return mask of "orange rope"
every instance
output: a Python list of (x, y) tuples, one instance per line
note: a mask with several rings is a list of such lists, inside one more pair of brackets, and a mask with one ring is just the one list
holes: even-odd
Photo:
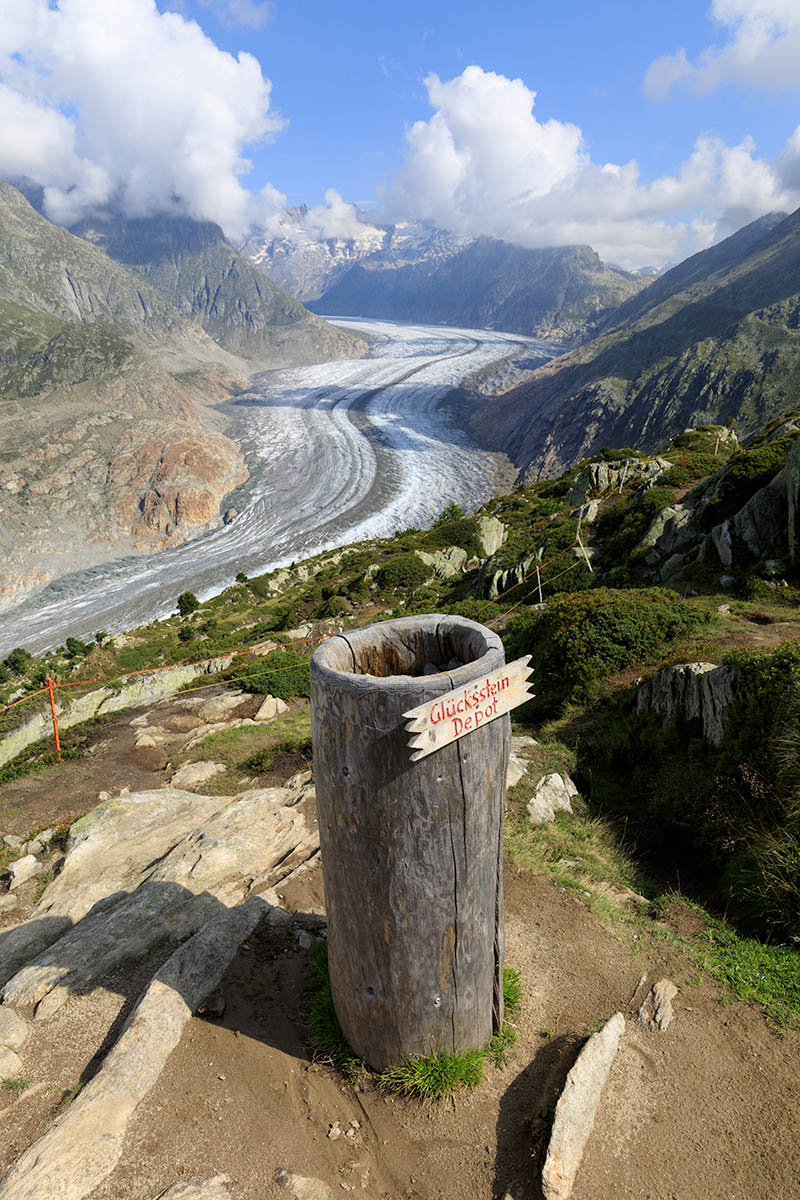
[(4, 713), (17, 706), (35, 698), (49, 691), (50, 690), (46, 687), (36, 692), (32, 693), (17, 700), (1, 708), (0, 709), (0, 714)]

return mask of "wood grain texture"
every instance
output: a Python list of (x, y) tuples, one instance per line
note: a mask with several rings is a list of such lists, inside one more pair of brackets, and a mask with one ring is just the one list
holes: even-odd
[[(417, 763), (412, 762), (403, 713), (503, 666), (504, 656), (500, 637), (474, 622), (449, 616), (425, 616), (386, 622), (330, 639), (317, 649), (311, 661), (311, 711), (314, 763), (328, 922), (329, 961), (335, 1008), (347, 1042), (378, 1071), (412, 1054), (473, 1049), (485, 1045), (502, 1022), (503, 910), (502, 895), (502, 824), (511, 723), (506, 715)], [(466, 665), (434, 675), (417, 675), (427, 663), (447, 663), (455, 657)]]

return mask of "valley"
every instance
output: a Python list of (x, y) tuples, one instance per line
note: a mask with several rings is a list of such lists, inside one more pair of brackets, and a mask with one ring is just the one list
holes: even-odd
[(179, 547), (142, 557), (126, 557), (66, 574), (0, 618), (0, 654), (22, 644), (34, 652), (54, 646), (67, 636), (92, 637), (98, 628), (113, 633), (173, 612), (177, 595), (188, 589), (207, 599), (229, 585), (238, 572), (260, 573), (344, 543), (392, 533), (403, 526), (428, 526), (447, 503), (455, 502), (471, 510), (513, 481), (513, 471), (504, 456), (480, 448), (465, 429), (470, 413), (459, 416), (445, 400), (465, 379), (508, 359), (551, 358), (555, 348), (534, 338), (484, 331), (350, 319), (336, 322), (354, 336), (367, 335), (373, 344), (368, 357), (269, 372), (256, 377), (250, 388), (216, 409), (229, 420), (228, 432), (244, 452), (250, 474), (246, 483), (227, 498), (224, 508), (238, 510), (228, 523)]

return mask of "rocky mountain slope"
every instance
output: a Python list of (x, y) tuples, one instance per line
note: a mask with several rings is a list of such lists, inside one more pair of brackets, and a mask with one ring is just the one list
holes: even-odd
[(310, 305), (317, 312), (421, 320), (473, 327), (496, 328), (564, 343), (582, 334), (604, 309), (616, 306), (648, 285), (646, 279), (606, 265), (588, 245), (528, 250), (494, 239), (481, 237), (445, 256), (398, 265), (376, 255), (351, 268)]
[[(0, 435), (4, 471), (0, 486), (0, 538), (3, 548), (0, 609), (18, 603), (28, 592), (80, 564), (88, 566), (120, 553), (145, 552), (181, 542), (219, 521), (222, 498), (247, 477), (244, 459), (212, 407), (244, 384), (255, 366), (363, 352), (365, 344), (332, 328), (273, 287), (221, 240), (213, 227), (200, 227), (198, 252), (179, 254), (175, 238), (159, 241), (157, 226), (151, 228), (151, 248), (161, 245), (161, 267), (151, 273), (164, 291), (172, 274), (170, 297), (84, 239), (50, 223), (11, 185), (0, 182)], [(190, 301), (201, 274), (207, 288), (205, 306)]]
[(219, 345), (247, 359), (253, 366), (274, 367), (357, 356), (365, 350), (362, 341), (316, 317), (262, 273), (228, 243), (217, 225), (184, 217), (158, 216), (133, 220), (110, 211), (74, 226), (72, 231), (101, 249), (158, 290), (178, 311), (198, 322)]
[(258, 233), (251, 235), (241, 247), (243, 254), (262, 272), (304, 303), (318, 299), (353, 266), (366, 259), (392, 266), (446, 258), (468, 243), (470, 239), (416, 222), (399, 222), (395, 224), (372, 224), (362, 212), (360, 222), (350, 224), (348, 236), (326, 236), (308, 225), (309, 208), (304, 205), (284, 210), (280, 219), (281, 232), (277, 235)]
[(532, 373), (527, 381), (500, 397), (487, 400), (475, 417), (475, 429), (510, 454), (528, 477), (551, 476), (604, 445), (627, 445), (648, 450), (690, 425), (732, 420), (746, 434), (785, 408), (800, 376), (800, 212), (790, 215), (770, 214), (670, 271), (599, 322), (599, 336)]

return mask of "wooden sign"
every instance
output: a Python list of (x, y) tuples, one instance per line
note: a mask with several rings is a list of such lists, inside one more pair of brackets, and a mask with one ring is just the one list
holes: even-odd
[(491, 673), (404, 713), (410, 738), (408, 743), (413, 752), (410, 760), (415, 762), (501, 716), (532, 698), (532, 694), (528, 689), (531, 670), (528, 666), (531, 656), (527, 655)]

